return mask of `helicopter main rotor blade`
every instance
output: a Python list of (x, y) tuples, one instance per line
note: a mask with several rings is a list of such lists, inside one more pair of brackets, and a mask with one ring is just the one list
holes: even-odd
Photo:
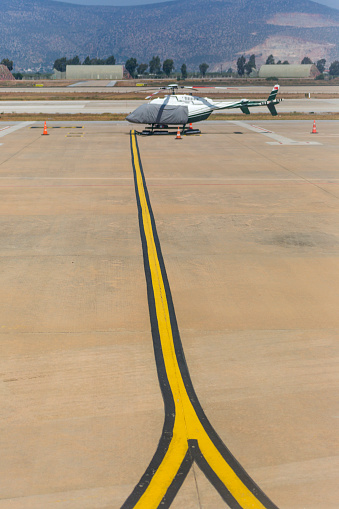
[(198, 88), (199, 87), (187, 86), (181, 86), (182, 89), (188, 89), (197, 90)]
[(178, 88), (178, 85), (176, 85), (172, 84), (174, 85), (169, 85), (165, 87), (158, 87), (158, 90), (157, 90), (152, 94), (146, 97), (146, 99), (148, 99), (152, 97), (152, 96), (157, 94), (163, 90), (172, 90), (172, 91)]
[(218, 109), (215, 105), (211, 104), (207, 99), (199, 97), (195, 97), (195, 100), (198, 101), (202, 102), (205, 106), (207, 106), (211, 109), (213, 110)]
[(201, 89), (215, 89), (232, 90), (240, 90), (240, 88), (232, 87), (228, 87), (210, 86), (196, 86), (194, 87), (184, 87), (184, 88)]
[(159, 93), (160, 92), (162, 91), (160, 90), (158, 90), (156, 91), (150, 95), (145, 98), (145, 99), (149, 99), (153, 96)]

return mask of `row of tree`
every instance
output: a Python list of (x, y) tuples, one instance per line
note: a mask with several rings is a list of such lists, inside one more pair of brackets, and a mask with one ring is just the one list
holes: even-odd
[(238, 58), (237, 63), (237, 71), (239, 76), (243, 76), (245, 74), (250, 75), (252, 71), (256, 68), (255, 56), (256, 55), (252, 54), (247, 62), (246, 59), (244, 55)]
[[(266, 63), (266, 65), (284, 64), (288, 64), (290, 63), (286, 60), (283, 62), (280, 60), (276, 62), (275, 61), (274, 57), (271, 53), (267, 59), (265, 63)], [(325, 69), (326, 59), (321, 59), (314, 63), (320, 72), (323, 73)], [(304, 65), (309, 64), (313, 64), (312, 60), (308, 57), (306, 56), (302, 59), (301, 64)]]
[[(301, 64), (312, 64), (314, 63), (321, 74), (324, 73), (326, 64), (326, 59), (321, 59), (315, 62), (314, 62), (307, 56), (302, 59)], [(329, 67), (329, 74), (333, 76), (338, 76), (339, 74), (339, 61), (337, 60), (333, 62), (332, 62)], [(266, 64), (270, 65), (274, 65), (275, 61), (273, 55), (271, 55), (266, 59)], [(290, 62), (286, 61), (282, 62), (280, 60), (276, 63), (279, 64), (287, 64)]]
[[(159, 56), (153, 56), (149, 63), (138, 63), (136, 58), (131, 58), (126, 61), (125, 66), (126, 69), (132, 77), (145, 74), (147, 69), (149, 74), (153, 75), (160, 76), (164, 73), (168, 78), (175, 69), (173, 59), (168, 59), (164, 60), (162, 64)], [(200, 72), (203, 77), (205, 76), (209, 65), (205, 63), (201, 63), (199, 67)], [(183, 63), (180, 69), (182, 79), (187, 79), (187, 67), (185, 63)]]
[[(165, 59), (162, 64), (159, 56), (153, 56), (149, 63), (138, 63), (136, 58), (130, 58), (126, 61), (125, 66), (126, 69), (133, 78), (139, 75), (144, 75), (147, 70), (149, 74), (159, 76), (165, 74), (168, 78), (174, 70), (174, 61), (171, 59)], [(116, 61), (115, 57), (112, 55), (106, 59), (94, 58), (90, 59), (88, 55), (82, 63), (78, 55), (70, 59), (63, 57), (54, 61), (54, 69), (65, 73), (67, 65), (115, 65)], [(199, 64), (199, 69), (202, 76), (205, 76), (209, 65), (205, 63)], [(181, 75), (183, 79), (187, 78), (187, 67), (185, 63), (180, 68)]]
[[(250, 75), (256, 67), (255, 58), (255, 54), (252, 54), (247, 62), (244, 55), (238, 58), (237, 63), (237, 71), (239, 76), (243, 76), (245, 74)], [(268, 65), (289, 65), (289, 62), (287, 60), (283, 61), (279, 60), (276, 63), (274, 57), (272, 54), (267, 57), (265, 64)], [(329, 67), (329, 74), (333, 76), (339, 76), (339, 61), (335, 60)], [(321, 59), (314, 63), (318, 69), (321, 74), (325, 72), (326, 59)], [(304, 57), (301, 62), (302, 65), (309, 64), (313, 64), (312, 60), (308, 57)]]
[[(165, 74), (168, 78), (174, 70), (174, 63), (172, 59), (165, 59), (162, 64), (159, 56), (153, 56), (149, 63), (138, 63), (136, 58), (131, 58), (126, 61), (125, 67), (132, 77), (145, 74), (147, 70), (149, 74), (159, 76)], [(82, 64), (78, 56), (68, 59), (64, 57), (57, 59), (54, 63), (54, 69), (65, 73), (67, 65), (115, 65), (116, 61), (115, 57), (112, 55), (105, 59), (86, 57)], [(243, 55), (237, 59), (237, 72), (239, 76), (250, 75), (256, 67), (255, 55), (253, 53), (247, 62), (245, 55)], [(336, 60), (329, 65), (329, 74), (332, 76), (339, 76), (339, 61)], [(277, 64), (290, 65), (287, 60), (283, 61), (279, 60), (276, 63), (274, 57), (271, 53), (266, 60), (266, 65), (279, 65)], [(321, 59), (314, 63), (321, 74), (325, 71), (326, 59)], [(13, 69), (13, 61), (5, 57), (0, 63), (6, 66), (11, 72)], [(209, 65), (205, 62), (199, 65), (200, 74), (205, 78)], [(187, 67), (184, 62), (180, 69), (182, 79), (187, 79)], [(304, 57), (300, 64), (313, 64), (312, 60), (308, 57)], [(231, 73), (233, 69), (230, 69), (226, 72)]]
[[(254, 69), (256, 69), (255, 55), (253, 53), (247, 62), (246, 57), (243, 55), (237, 59), (237, 69), (238, 75), (242, 76), (245, 74), (250, 75)], [(267, 57), (265, 64), (268, 65), (282, 64), (283, 65), (289, 65), (289, 62), (287, 60), (283, 61), (279, 60), (280, 61), (275, 62), (274, 56), (272, 54)], [(312, 62), (307, 56), (302, 60), (301, 64), (312, 64)], [(323, 59), (318, 62), (319, 66), (323, 64), (323, 70), (326, 62), (327, 61)], [(324, 71), (319, 71), (322, 72)]]
[(53, 68), (61, 72), (66, 72), (66, 65), (115, 65), (116, 61), (115, 57), (112, 55), (106, 59), (94, 58), (90, 59), (88, 55), (82, 63), (78, 55), (70, 59), (63, 57), (55, 60)]

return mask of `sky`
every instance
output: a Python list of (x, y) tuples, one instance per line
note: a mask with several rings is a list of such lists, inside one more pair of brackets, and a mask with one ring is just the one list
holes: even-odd
[[(116, 6), (118, 5), (122, 6), (147, 4), (164, 2), (169, 0), (55, 0), (58, 1), (65, 1), (69, 3), (79, 4), (86, 5), (112, 5)], [(318, 4), (319, 3), (332, 7), (339, 9), (339, 0), (318, 0)]]

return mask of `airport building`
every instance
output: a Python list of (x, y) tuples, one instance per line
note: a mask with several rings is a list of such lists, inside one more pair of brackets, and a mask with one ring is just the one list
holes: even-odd
[(259, 72), (259, 78), (268, 78), (272, 77), (281, 78), (314, 78), (321, 73), (314, 64), (303, 64), (297, 65), (285, 64), (277, 64), (273, 65), (261, 65)]
[(123, 79), (124, 71), (124, 65), (66, 65), (66, 72), (61, 72), (54, 69), (54, 79), (81, 80), (119, 80)]

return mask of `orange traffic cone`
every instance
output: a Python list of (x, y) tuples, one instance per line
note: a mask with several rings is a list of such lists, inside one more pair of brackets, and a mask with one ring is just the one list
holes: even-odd
[(192, 130), (193, 128), (192, 123), (189, 124), (189, 129)]
[(313, 123), (313, 128), (311, 134), (317, 134), (316, 125), (315, 119)]
[(44, 127), (42, 135), (48, 135), (47, 129), (47, 125), (45, 120), (44, 125)]
[(178, 126), (177, 134), (175, 139), (182, 139), (179, 127)]

